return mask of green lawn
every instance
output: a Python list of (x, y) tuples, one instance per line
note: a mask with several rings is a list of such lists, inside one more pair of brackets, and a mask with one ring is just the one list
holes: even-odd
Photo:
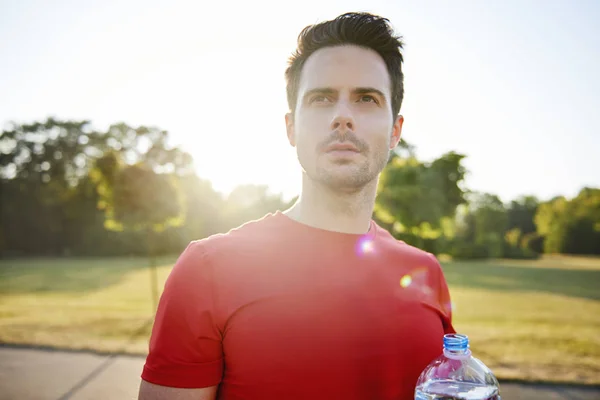
[[(473, 354), (483, 361), (501, 378), (567, 382), (600, 383), (600, 258), (555, 257), (535, 261), (519, 261), (499, 260), (480, 262), (443, 262), (454, 305), (454, 325), (457, 330), (470, 336)], [(153, 313), (146, 260), (134, 258), (112, 259), (0, 260), (0, 342), (145, 354)], [(160, 260), (159, 281), (161, 287), (175, 259), (171, 257)]]
[(536, 261), (518, 261), (498, 260), (486, 262), (443, 263), (454, 304), (454, 325), (457, 330), (469, 335), (473, 354), (491, 367), (498, 377), (519, 379), (595, 383), (600, 383), (600, 258), (555, 257)]
[[(142, 258), (114, 258), (104, 259), (0, 260), (0, 342), (62, 347), (74, 349), (91, 349), (104, 352), (122, 352), (144, 354), (147, 350), (147, 341), (151, 328), (153, 309), (147, 260)], [(159, 287), (161, 287), (177, 257), (159, 260)]]

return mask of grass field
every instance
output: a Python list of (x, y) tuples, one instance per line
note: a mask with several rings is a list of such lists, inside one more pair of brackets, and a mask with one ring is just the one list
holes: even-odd
[[(443, 262), (454, 305), (454, 325), (457, 330), (470, 336), (473, 354), (482, 360), (501, 378), (563, 382), (600, 383), (600, 258), (554, 257), (535, 261), (519, 261), (499, 260), (480, 262)], [(5, 260), (0, 262), (0, 342), (113, 352), (145, 354), (153, 314), (146, 259), (133, 258), (107, 259)], [(171, 257), (160, 260), (159, 281), (161, 287), (175, 259)]]

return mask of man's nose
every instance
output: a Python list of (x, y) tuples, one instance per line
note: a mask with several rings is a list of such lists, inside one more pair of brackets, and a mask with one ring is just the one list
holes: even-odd
[(330, 127), (332, 131), (338, 130), (343, 132), (347, 130), (353, 131), (355, 127), (355, 123), (351, 111), (348, 106), (342, 103), (338, 103), (337, 107), (335, 109), (335, 113), (332, 119)]

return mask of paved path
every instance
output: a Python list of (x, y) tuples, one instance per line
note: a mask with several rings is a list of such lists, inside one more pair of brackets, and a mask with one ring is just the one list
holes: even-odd
[[(0, 400), (94, 400), (98, 399), (121, 400), (136, 400), (140, 379), (140, 374), (144, 359), (139, 357), (117, 356), (105, 356), (83, 353), (26, 349), (0, 346)], [(600, 400), (600, 388), (574, 388), (547, 386), (533, 386), (503, 383), (501, 387), (502, 400)]]

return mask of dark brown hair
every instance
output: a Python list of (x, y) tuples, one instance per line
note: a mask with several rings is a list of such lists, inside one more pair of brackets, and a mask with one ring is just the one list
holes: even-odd
[(298, 47), (289, 60), (288, 67), (285, 72), (287, 99), (290, 110), (295, 111), (301, 72), (304, 64), (311, 54), (322, 48), (345, 45), (355, 45), (376, 51), (383, 59), (391, 78), (392, 111), (395, 118), (399, 114), (404, 92), (402, 67), (403, 57), (401, 51), (404, 44), (401, 36), (395, 36), (388, 19), (368, 13), (345, 13), (332, 20), (305, 27), (298, 36)]

